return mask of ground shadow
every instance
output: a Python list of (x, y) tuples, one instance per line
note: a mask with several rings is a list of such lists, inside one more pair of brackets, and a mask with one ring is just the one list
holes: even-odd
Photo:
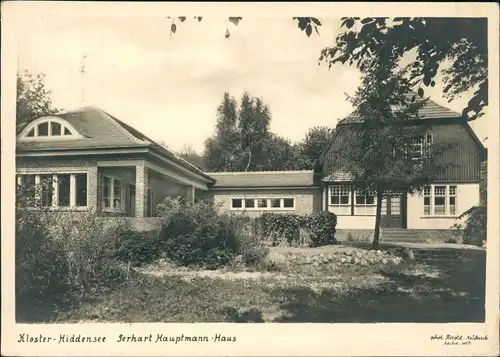
[(439, 266), (440, 274), (436, 277), (422, 275), (414, 276), (405, 274), (396, 269), (379, 272), (389, 280), (378, 288), (362, 289), (352, 289), (342, 296), (332, 289), (318, 293), (307, 287), (298, 287), (283, 289), (275, 289), (272, 293), (282, 302), (280, 308), (286, 312), (282, 317), (278, 318), (275, 322), (351, 322), (363, 323), (386, 322), (419, 322), (423, 323), (464, 322), (485, 322), (485, 260), (479, 259), (475, 262), (471, 262), (461, 269), (457, 269), (457, 264), (447, 266), (444, 262)]

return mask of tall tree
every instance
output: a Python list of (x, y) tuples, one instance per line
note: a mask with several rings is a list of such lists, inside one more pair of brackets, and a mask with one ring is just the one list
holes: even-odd
[[(351, 99), (355, 111), (346, 122), (351, 123), (340, 128), (342, 145), (339, 145), (336, 151), (336, 166), (331, 168), (351, 175), (351, 182), (355, 189), (365, 192), (365, 197), (376, 198), (376, 218), (373, 243), (373, 247), (377, 248), (379, 244), (382, 202), (386, 197), (395, 193), (400, 194), (412, 193), (420, 190), (445, 168), (437, 159), (447, 147), (440, 144), (434, 144), (426, 140), (429, 129), (425, 121), (419, 119), (419, 110), (425, 103), (424, 98), (412, 102), (409, 93), (410, 84), (406, 77), (406, 71), (395, 72), (396, 62), (390, 60), (384, 63), (380, 63), (364, 72), (361, 85)], [(418, 148), (423, 147), (423, 154), (415, 149), (416, 143)]]
[(225, 92), (222, 102), (217, 109), (217, 121), (215, 134), (205, 142), (204, 159), (208, 170), (219, 171), (251, 171), (267, 169), (268, 153), (263, 150), (264, 146), (268, 141), (270, 136), (269, 127), (271, 116), (270, 110), (261, 98), (252, 98), (246, 91), (242, 96), (239, 109), (234, 98)]
[(484, 115), (483, 108), (488, 105), (488, 51), (487, 18), (371, 18), (347, 17), (342, 19), (342, 33), (337, 37), (335, 46), (323, 49), (319, 61), (325, 61), (330, 66), (336, 63), (353, 65), (362, 71), (367, 66), (374, 66), (390, 57), (397, 61), (410, 51), (416, 51), (417, 55), (412, 68), (407, 75), (410, 86), (423, 93), (424, 87), (434, 86), (436, 77), (440, 70), (443, 76), (444, 94), (450, 101), (461, 94), (471, 89), (475, 91), (466, 108), (463, 109), (463, 115), (472, 121)]
[(50, 96), (51, 92), (46, 87), (44, 74), (34, 75), (26, 71), (21, 74), (17, 73), (17, 86), (16, 109), (16, 131), (18, 131), (31, 121), (39, 117), (46, 115), (56, 114), (59, 111), (53, 107)]
[(332, 133), (332, 129), (324, 126), (316, 126), (309, 129), (304, 138), (304, 139), (295, 145), (296, 155), (295, 154), (296, 164), (294, 168), (308, 170), (314, 169), (315, 164), (321, 154), (331, 139)]

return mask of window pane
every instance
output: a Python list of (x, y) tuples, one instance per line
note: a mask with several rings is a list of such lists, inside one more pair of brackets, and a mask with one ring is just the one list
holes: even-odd
[(456, 186), (450, 186), (449, 188), (450, 196), (456, 196)]
[(443, 197), (435, 197), (434, 201), (435, 203), (435, 205), (443, 205), (444, 207), (445, 203), (445, 198)]
[(281, 206), (281, 199), (271, 199), (271, 207), (274, 208), (280, 208)]
[(372, 205), (375, 204), (374, 197), (375, 196), (366, 196), (366, 204)]
[(64, 127), (64, 135), (72, 135), (71, 131), (66, 127)]
[(69, 174), (65, 174), (63, 175), (57, 175), (58, 191), (58, 205), (61, 207), (69, 207), (70, 203), (70, 176)]
[(46, 122), (38, 125), (38, 136), (48, 136), (48, 127), (49, 123), (47, 122)]
[(261, 199), (257, 200), (258, 207), (261, 208), (267, 208), (267, 199)]
[(41, 202), (42, 206), (48, 207), (52, 206), (53, 190), (52, 182), (53, 180), (53, 176), (51, 175), (40, 175), (41, 193)]
[(430, 206), (430, 197), (424, 197), (424, 205)]
[(285, 209), (286, 208), (293, 208), (294, 206), (294, 199), (292, 198), (286, 198), (284, 199), (283, 200)]
[(232, 208), (242, 208), (242, 204), (243, 200), (241, 199), (233, 199), (231, 200)]
[(248, 208), (253, 208), (255, 207), (255, 203), (254, 199), (246, 199), (245, 202), (245, 207)]
[(103, 186), (103, 198), (109, 198), (110, 194), (111, 179), (107, 177), (104, 177)]
[(61, 134), (61, 124), (56, 122), (51, 122), (51, 130), (52, 130), (51, 134), (54, 136), (60, 136)]
[(76, 206), (87, 206), (87, 174), (77, 174), (75, 175), (76, 187)]
[(121, 200), (122, 194), (121, 196), (122, 188), (122, 182), (119, 180), (114, 179), (113, 196), (113, 207), (116, 208), (121, 208)]
[(349, 196), (341, 196), (341, 204), (349, 204)]
[(424, 205), (424, 215), (430, 215), (430, 206), (426, 205), (425, 207)]
[(354, 203), (359, 204), (365, 204), (365, 196), (356, 196), (356, 202)]
[(30, 130), (27, 135), (29, 137), (34, 137), (34, 128)]
[(435, 195), (438, 196), (445, 196), (446, 194), (446, 186), (435, 186)]
[(331, 204), (337, 205), (335, 204), (340, 204), (340, 197), (338, 196), (332, 196), (331, 199)]
[(431, 188), (430, 186), (426, 186), (424, 189), (424, 196), (431, 196)]

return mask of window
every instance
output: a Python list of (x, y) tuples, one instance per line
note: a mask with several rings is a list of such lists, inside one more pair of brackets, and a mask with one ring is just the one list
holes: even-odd
[(23, 189), (23, 195), (28, 195), (36, 200), (33, 205), (56, 208), (87, 207), (87, 173), (64, 173), (50, 174), (22, 174), (18, 176), (18, 184), (22, 185)]
[(38, 125), (38, 136), (48, 136), (49, 134), (49, 124), (50, 123), (46, 122)]
[(429, 158), (430, 156), (431, 149), (433, 140), (432, 133), (428, 132), (430, 133), (426, 133), (422, 139), (414, 142), (411, 146), (410, 153), (410, 159), (413, 160), (420, 160), (423, 158)]
[(83, 206), (83, 207), (87, 206), (87, 174), (76, 174), (76, 188), (75, 186), (76, 192), (76, 206)]
[(355, 215), (376, 215), (376, 193), (371, 190), (355, 190)]
[(423, 212), (424, 216), (456, 216), (456, 199), (457, 187), (454, 185), (433, 185), (431, 186), (426, 186), (423, 191), (424, 203), (424, 210)]
[(231, 208), (236, 209), (238, 209), (243, 208), (243, 200), (241, 199), (231, 199)]
[(435, 186), (434, 189), (434, 214), (437, 215), (444, 215), (446, 212), (446, 186)]
[(231, 209), (238, 210), (247, 210), (245, 209), (254, 210), (291, 210), (295, 208), (294, 204), (295, 200), (294, 198), (260, 198), (231, 198)]
[(103, 208), (103, 211), (116, 212), (122, 212), (124, 209), (124, 182), (120, 179), (108, 176), (103, 176), (103, 200), (102, 204)]
[(283, 199), (283, 207), (286, 208), (293, 208), (294, 206), (294, 199), (292, 198), (287, 198)]
[(330, 186), (329, 189), (330, 195), (330, 199), (329, 203), (332, 208), (333, 206), (332, 212), (339, 214), (351, 214), (351, 191), (349, 187), (345, 186), (335, 185), (337, 186)]
[(34, 123), (24, 131), (26, 133), (21, 135), (20, 140), (23, 140), (23, 138), (29, 138), (29, 140), (40, 139), (48, 139), (61, 138), (68, 139), (68, 137), (73, 137), (78, 138), (80, 137), (76, 131), (67, 123), (65, 124), (63, 120), (57, 119), (49, 120), (38, 121)]
[(456, 186), (449, 186), (449, 214), (451, 215), (455, 215), (456, 213)]
[(257, 207), (260, 208), (267, 208), (267, 204), (268, 200), (266, 199), (258, 199), (257, 202)]
[(69, 207), (70, 205), (71, 190), (70, 175), (58, 175), (57, 179), (58, 191), (59, 195), (58, 196), (58, 203), (59, 207)]
[(245, 199), (245, 208), (255, 208), (255, 199)]

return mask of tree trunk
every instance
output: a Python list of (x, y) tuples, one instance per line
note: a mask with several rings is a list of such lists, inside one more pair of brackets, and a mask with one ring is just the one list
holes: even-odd
[(381, 211), (383, 196), (381, 191), (377, 189), (377, 198), (376, 213), (376, 217), (374, 234), (374, 238), (372, 244), (372, 249), (379, 249), (380, 235)]
[(247, 165), (244, 171), (247, 172), (249, 168), (251, 161), (252, 155), (252, 153), (249, 147), (248, 152), (248, 160)]

